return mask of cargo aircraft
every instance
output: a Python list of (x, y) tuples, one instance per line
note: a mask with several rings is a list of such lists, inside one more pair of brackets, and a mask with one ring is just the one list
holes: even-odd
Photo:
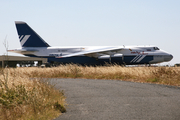
[(72, 63), (86, 65), (102, 65), (106, 63), (119, 64), (126, 65), (149, 64), (154, 64), (159, 63), (166, 62), (170, 61), (173, 57), (172, 55), (162, 50), (155, 46), (80, 46), (58, 47), (52, 47), (41, 38), (27, 23), (19, 21), (16, 21), (15, 23), (19, 37), (20, 42), (21, 44), (21, 48), (10, 50), (7, 51), (12, 52), (13, 52), (22, 54), (26, 56), (33, 57), (47, 58), (48, 59), (48, 63), (57, 63), (61, 64)]

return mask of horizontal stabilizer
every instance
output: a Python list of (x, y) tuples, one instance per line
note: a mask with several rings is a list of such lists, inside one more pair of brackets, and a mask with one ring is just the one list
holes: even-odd
[(8, 50), (8, 52), (21, 53), (19, 54), (23, 53), (21, 54), (28, 53), (33, 53), (39, 51), (35, 49), (28, 50), (24, 49), (15, 49), (13, 50)]

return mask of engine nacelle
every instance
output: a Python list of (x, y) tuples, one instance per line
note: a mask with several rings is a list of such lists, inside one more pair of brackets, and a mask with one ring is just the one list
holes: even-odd
[(116, 54), (112, 55), (106, 55), (98, 57), (98, 60), (102, 62), (112, 63), (123, 64), (123, 54)]
[(123, 57), (123, 54), (113, 54), (115, 55), (111, 55), (111, 58)]

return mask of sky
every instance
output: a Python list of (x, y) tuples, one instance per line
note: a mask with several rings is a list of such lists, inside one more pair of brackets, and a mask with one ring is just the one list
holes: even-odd
[[(124, 46), (135, 45), (142, 45), (146, 46), (151, 45), (156, 45), (161, 49), (170, 53), (175, 57), (169, 62), (163, 63), (169, 65), (173, 65), (180, 62), (180, 54), (179, 56), (180, 48), (180, 1), (178, 0), (13, 0), (0, 0), (0, 55), (7, 54), (4, 44), (5, 40), (8, 47), (8, 49), (21, 48), (17, 33), (14, 21), (24, 21), (46, 41), (49, 45), (54, 46), (119, 46), (126, 45)], [(21, 54), (10, 53), (9, 51), (9, 55), (19, 55)]]

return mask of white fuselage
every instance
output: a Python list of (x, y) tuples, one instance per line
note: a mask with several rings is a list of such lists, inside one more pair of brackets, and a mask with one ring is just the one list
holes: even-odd
[[(59, 57), (64, 56), (66, 56), (67, 55), (81, 52), (90, 51), (96, 49), (113, 48), (122, 48), (119, 50), (99, 53), (95, 55), (93, 53), (93, 56), (88, 55), (88, 57), (94, 57), (97, 59), (109, 59), (111, 58), (121, 56), (125, 63), (131, 64), (129, 63), (136, 64), (143, 64), (141, 61), (147, 57), (149, 56), (154, 57), (148, 60), (150, 61), (145, 61), (145, 64), (149, 63), (150, 64), (165, 62), (170, 61), (173, 57), (172, 55), (154, 46), (146, 46), (148, 47), (140, 46), (125, 46), (127, 47), (120, 46), (116, 47), (108, 46), (92, 46), (94, 47), (86, 46), (80, 46), (74, 47), (74, 46), (72, 47), (27, 47), (11, 50), (11, 52), (14, 52), (22, 54), (28, 56), (44, 57), (46, 58), (53, 57), (57, 59), (62, 59)], [(80, 56), (86, 56), (84, 55), (77, 55)]]

